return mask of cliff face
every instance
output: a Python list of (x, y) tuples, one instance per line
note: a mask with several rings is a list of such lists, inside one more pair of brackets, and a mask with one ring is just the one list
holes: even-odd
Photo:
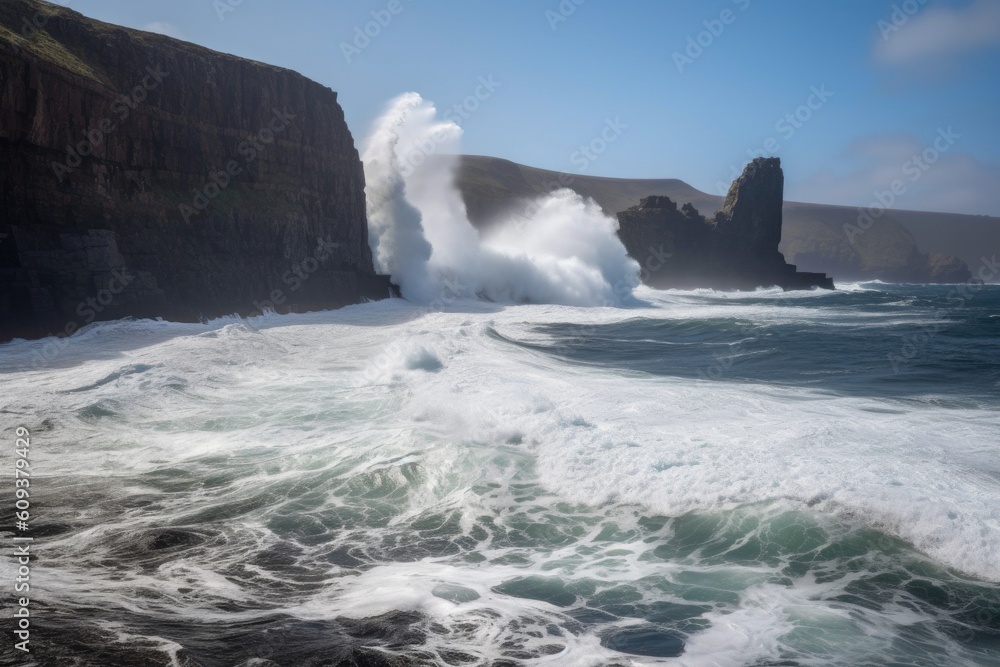
[(833, 288), (833, 282), (823, 274), (797, 272), (795, 266), (786, 263), (778, 248), (782, 232), (783, 174), (778, 159), (758, 158), (749, 164), (730, 189), (723, 208), (712, 221), (707, 220), (689, 203), (680, 210), (668, 196), (650, 196), (641, 200), (640, 205), (619, 213), (619, 235), (629, 253), (644, 266), (643, 279), (649, 285), (660, 288), (679, 288), (752, 289), (759, 286), (779, 286), (785, 289)]
[(13, 336), (69, 333), (91, 321), (132, 315), (187, 320), (233, 313), (247, 314), (271, 308), (281, 312), (333, 307), (388, 295), (388, 281), (375, 276), (367, 238), (363, 169), (335, 92), (294, 72), (230, 56), (162, 36), (100, 23), (57, 6), (31, 0), (4, 0), (0, 5), (0, 318), (0, 340)]

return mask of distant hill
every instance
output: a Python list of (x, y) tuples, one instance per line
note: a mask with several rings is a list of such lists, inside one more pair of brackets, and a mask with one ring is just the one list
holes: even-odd
[[(828, 273), (838, 280), (880, 279), (888, 281), (957, 282), (968, 278), (966, 266), (975, 274), (985, 253), (989, 258), (1000, 250), (1000, 218), (952, 214), (893, 210), (850, 239), (844, 225), (857, 225), (859, 212), (856, 208), (786, 201), (783, 209), (784, 225), (780, 249), (790, 263), (798, 265), (799, 270)], [(651, 195), (667, 196), (679, 203), (690, 203), (708, 218), (723, 207), (723, 197), (704, 193), (677, 179), (622, 179), (568, 174), (533, 168), (489, 156), (462, 156), (457, 181), (473, 224), (486, 229), (501, 213), (524, 211), (531, 200), (562, 185), (593, 199), (611, 216), (638, 204), (640, 199)]]

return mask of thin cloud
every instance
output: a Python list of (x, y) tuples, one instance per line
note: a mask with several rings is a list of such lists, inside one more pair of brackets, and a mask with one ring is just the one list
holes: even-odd
[(175, 26), (166, 22), (153, 22), (145, 25), (140, 29), (150, 32), (161, 34), (178, 39), (184, 39), (183, 33)]
[(948, 58), (988, 46), (1000, 43), (1000, 3), (995, 0), (976, 0), (965, 8), (928, 7), (911, 16), (896, 10), (896, 14), (880, 22), (874, 50), (875, 62), (886, 65), (902, 65), (925, 62), (935, 58)]
[(899, 181), (905, 189), (893, 198), (890, 208), (981, 215), (1000, 216), (1000, 193), (996, 186), (1000, 179), (1000, 165), (983, 163), (965, 151), (961, 152), (962, 144), (973, 140), (971, 136), (958, 138), (952, 147), (940, 154), (928, 153), (934, 163), (924, 162), (926, 152), (933, 148), (936, 137), (927, 137), (926, 142), (906, 135), (880, 135), (857, 140), (846, 153), (826, 165), (822, 170), (788, 185), (787, 199), (791, 200), (868, 207), (877, 201), (880, 194), (888, 201), (893, 182)]

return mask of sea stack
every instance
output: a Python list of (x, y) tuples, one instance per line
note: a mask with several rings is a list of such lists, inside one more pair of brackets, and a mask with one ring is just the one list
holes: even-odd
[(783, 195), (783, 172), (778, 158), (757, 158), (750, 163), (731, 186), (722, 209), (709, 221), (689, 203), (680, 208), (668, 197), (658, 196), (642, 198), (639, 205), (618, 213), (620, 238), (628, 251), (643, 267), (642, 276), (645, 283), (656, 288), (680, 288), (747, 289), (776, 286), (786, 289), (834, 288), (833, 281), (824, 274), (797, 272), (795, 266), (787, 263), (777, 248), (781, 240)]
[(0, 5), (0, 264), (0, 339), (68, 334), (90, 322), (131, 316), (190, 321), (233, 313), (326, 309), (389, 295), (388, 278), (376, 276), (369, 247), (362, 164), (335, 92), (292, 71), (224, 54), (168, 37), (102, 23), (57, 5), (26, 0), (4, 0)]

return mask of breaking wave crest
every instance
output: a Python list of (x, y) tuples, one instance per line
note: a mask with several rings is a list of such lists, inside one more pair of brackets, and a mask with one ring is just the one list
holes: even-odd
[[(632, 301), (632, 292), (639, 282), (639, 265), (628, 256), (616, 233), (617, 224), (594, 203), (565, 188), (550, 194), (524, 212), (499, 221), (487, 235), (481, 235), (470, 222), (460, 193), (453, 183), (462, 130), (454, 122), (438, 119), (435, 107), (415, 93), (407, 93), (392, 101), (368, 138), (363, 152), (371, 248), (378, 270), (391, 275), (406, 298), (419, 304), (473, 297), (502, 302), (587, 306), (616, 305)], [(418, 159), (432, 152), (439, 153), (433, 160)]]

